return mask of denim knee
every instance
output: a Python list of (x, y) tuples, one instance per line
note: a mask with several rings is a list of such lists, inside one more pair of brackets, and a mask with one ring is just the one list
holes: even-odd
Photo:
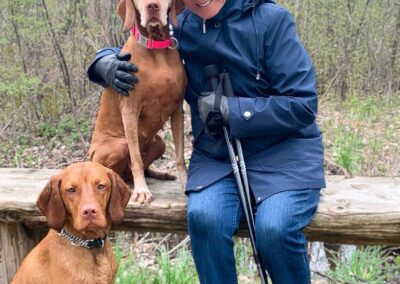
[(293, 224), (288, 220), (276, 220), (266, 219), (261, 222), (258, 222), (256, 228), (256, 238), (261, 239), (263, 242), (257, 242), (257, 248), (261, 249), (266, 246), (274, 248), (282, 247), (287, 245), (293, 237), (297, 234), (296, 230), (293, 230)]
[(236, 229), (232, 222), (227, 222), (226, 217), (217, 210), (213, 211), (209, 210), (209, 208), (200, 205), (203, 204), (194, 204), (188, 208), (188, 222), (190, 233), (197, 238), (208, 239), (213, 239), (221, 237), (225, 235), (233, 235)]
[(275, 257), (281, 255), (285, 255), (291, 252), (300, 250), (303, 251), (306, 241), (304, 234), (302, 232), (297, 219), (283, 216), (269, 216), (273, 218), (265, 218), (256, 223), (256, 240), (261, 240), (260, 242), (256, 241), (256, 245), (261, 254), (267, 257)]

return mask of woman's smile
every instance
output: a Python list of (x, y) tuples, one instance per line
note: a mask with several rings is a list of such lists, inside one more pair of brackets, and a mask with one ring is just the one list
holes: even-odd
[(203, 8), (203, 7), (207, 7), (212, 1), (213, 0), (207, 0), (201, 3), (197, 3), (196, 5)]

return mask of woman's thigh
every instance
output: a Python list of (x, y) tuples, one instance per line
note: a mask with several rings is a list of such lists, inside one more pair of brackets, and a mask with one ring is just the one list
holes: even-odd
[(243, 215), (237, 191), (235, 180), (232, 178), (225, 178), (198, 192), (193, 192), (189, 193), (188, 208), (188, 214), (189, 230), (193, 233), (199, 232), (204, 237), (210, 234), (218, 233), (219, 230), (224, 230), (233, 235), (237, 230)]

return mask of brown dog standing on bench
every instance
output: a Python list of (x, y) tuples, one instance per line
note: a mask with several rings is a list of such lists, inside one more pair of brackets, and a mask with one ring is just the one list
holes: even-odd
[(183, 144), (183, 111), (182, 107), (186, 85), (186, 75), (175, 44), (171, 38), (171, 46), (163, 48), (154, 48), (152, 41), (163, 41), (170, 40), (168, 21), (171, 17), (176, 24), (176, 5), (175, 0), (121, 0), (118, 9), (119, 14), (124, 20), (124, 31), (131, 30), (131, 35), (121, 52), (130, 52), (132, 56), (132, 61), (138, 68), (137, 75), (139, 82), (127, 97), (122, 96), (110, 87), (103, 91), (89, 154), (92, 160), (100, 163), (116, 171), (120, 176), (124, 176), (127, 172), (131, 172), (134, 182), (133, 200), (142, 203), (149, 203), (152, 197), (145, 180), (145, 169), (149, 176), (162, 177), (162, 174), (149, 170), (148, 166), (165, 152), (165, 143), (157, 133), (171, 117), (171, 125), (176, 154), (177, 167), (183, 188), (187, 178)]
[(74, 283), (97, 284), (113, 283), (117, 270), (117, 263), (109, 240), (106, 236), (110, 229), (112, 223), (121, 222), (124, 216), (124, 210), (129, 200), (131, 193), (124, 181), (113, 171), (97, 163), (87, 162), (70, 165), (58, 175), (51, 178), (39, 196), (37, 204), (46, 217), (50, 229), (47, 235), (25, 258), (13, 279), (11, 284), (52, 284), (57, 283), (70, 284)]

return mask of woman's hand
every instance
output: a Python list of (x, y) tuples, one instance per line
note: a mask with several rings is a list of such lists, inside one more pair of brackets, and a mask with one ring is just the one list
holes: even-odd
[(106, 84), (116, 90), (120, 95), (127, 96), (129, 95), (129, 91), (133, 89), (138, 80), (134, 73), (138, 71), (137, 66), (129, 62), (131, 55), (130, 53), (121, 53), (115, 54), (107, 55), (101, 58), (97, 61), (93, 67), (93, 71), (98, 77), (103, 79)]

